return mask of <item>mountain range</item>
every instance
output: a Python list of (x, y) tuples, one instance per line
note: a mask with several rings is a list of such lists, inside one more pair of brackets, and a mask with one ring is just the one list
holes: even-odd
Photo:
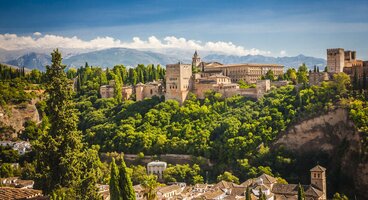
[[(185, 63), (191, 63), (191, 58), (188, 53), (188, 51), (174, 50), (163, 52), (156, 52), (152, 50), (140, 50), (124, 48), (111, 48), (87, 52), (67, 52), (62, 62), (69, 67), (78, 67), (83, 66), (87, 61), (91, 66), (111, 67), (118, 64), (123, 64), (126, 66), (135, 66), (138, 64), (159, 64), (164, 65), (181, 61)], [(311, 68), (315, 65), (323, 68), (326, 64), (326, 60), (319, 58), (312, 57), (301, 55), (290, 57), (274, 57), (258, 55), (252, 55), (240, 56), (219, 54), (215, 52), (202, 52), (204, 56), (203, 56), (202, 61), (208, 62), (215, 61), (225, 64), (238, 63), (258, 63), (279, 64), (283, 65), (287, 68), (292, 67), (297, 67), (304, 63)], [(33, 69), (45, 70), (45, 66), (51, 64), (51, 58), (50, 54), (43, 51), (8, 51), (0, 48), (0, 62), (9, 64), (11, 65)]]

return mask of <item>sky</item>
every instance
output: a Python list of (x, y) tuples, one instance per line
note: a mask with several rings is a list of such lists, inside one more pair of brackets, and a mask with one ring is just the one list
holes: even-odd
[(114, 47), (122, 47), (142, 49), (147, 48), (165, 49), (174, 48), (215, 51), (235, 55), (246, 55), (293, 56), (301, 54), (318, 57), (325, 58), (327, 48), (343, 48), (357, 51), (357, 57), (368, 60), (368, 0), (307, 0), (242, 0), (181, 0), (146, 0), (127, 1), (121, 0), (112, 1), (82, 0), (57, 0), (53, 1), (39, 0), (0, 0), (1, 9), (0, 16), (0, 48), (11, 50), (34, 47), (41, 48), (48, 48), (64, 46), (69, 48), (98, 49)]

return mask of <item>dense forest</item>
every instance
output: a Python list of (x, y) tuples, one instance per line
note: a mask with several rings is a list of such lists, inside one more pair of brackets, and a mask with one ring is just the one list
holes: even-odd
[[(15, 158), (22, 160), (23, 171), (10, 171), (9, 166), (2, 167), (1, 172), (2, 176), (12, 174), (45, 182), (54, 178), (53, 170), (43, 176), (36, 172), (50, 168), (46, 162), (62, 165), (62, 160), (44, 160), (52, 154), (63, 156), (73, 153), (67, 148), (63, 154), (46, 144), (54, 144), (60, 148), (65, 144), (70, 144), (78, 154), (66, 159), (72, 161), (82, 158), (86, 166), (96, 167), (96, 171), (81, 167), (76, 170), (86, 173), (80, 182), (67, 182), (68, 176), (62, 177), (63, 183), (49, 183), (42, 187), (46, 192), (55, 194), (62, 193), (69, 187), (84, 188), (83, 180), (104, 183), (109, 183), (111, 173), (107, 163), (100, 162), (97, 154), (113, 152), (155, 156), (167, 153), (186, 154), (210, 159), (215, 164), (208, 174), (196, 164), (169, 166), (164, 175), (165, 181), (184, 181), (191, 184), (208, 181), (227, 180), (238, 182), (266, 173), (278, 177), (278, 182), (286, 182), (285, 179), (295, 181), (298, 175), (291, 170), (299, 167), (297, 157), (282, 148), (270, 151), (270, 147), (278, 135), (294, 123), (320, 114), (336, 108), (342, 101), (349, 110), (349, 114), (359, 131), (368, 135), (368, 103), (365, 88), (355, 88), (350, 82), (350, 78), (344, 73), (335, 74), (332, 81), (323, 83), (319, 86), (308, 86), (308, 69), (304, 64), (297, 69), (289, 69), (282, 78), (291, 81), (291, 85), (279, 88), (274, 88), (266, 95), (257, 101), (239, 96), (224, 98), (218, 93), (208, 92), (205, 99), (197, 99), (192, 93), (181, 107), (178, 102), (171, 100), (165, 101), (163, 97), (156, 97), (138, 102), (132, 100), (122, 101), (118, 94), (113, 98), (100, 98), (99, 87), (106, 84), (111, 80), (115, 80), (115, 89), (125, 85), (133, 85), (139, 82), (143, 83), (155, 80), (163, 80), (165, 76), (165, 69), (154, 65), (139, 65), (135, 68), (128, 68), (121, 64), (105, 70), (97, 67), (86, 65), (78, 69), (56, 68), (62, 66), (60, 57), (54, 58), (52, 65), (45, 74), (33, 69), (29, 74), (21, 70), (16, 70), (1, 65), (0, 105), (13, 104), (30, 101), (33, 97), (31, 93), (23, 92), (28, 89), (44, 88), (49, 96), (46, 101), (39, 101), (38, 107), (43, 119), (42, 124), (27, 123), (20, 139), (31, 140), (36, 150), (25, 157)], [(153, 178), (145, 175), (142, 166), (131, 166), (127, 171), (134, 184)], [(8, 149), (6, 155), (2, 154), (2, 163), (12, 158), (12, 152)], [(67, 117), (54, 111), (59, 109), (71, 110)], [(70, 171), (72, 177), (74, 166), (56, 169)], [(63, 126), (54, 122), (61, 119), (70, 125)], [(85, 195), (82, 190), (76, 190), (75, 195)], [(53, 141), (50, 136), (56, 136), (61, 141)], [(63, 83), (60, 91), (54, 84)], [(368, 150), (367, 139), (362, 141)], [(267, 78), (273, 79), (273, 74), (267, 74)], [(95, 191), (87, 187), (93, 196)], [(60, 130), (70, 134), (63, 135)], [(244, 87), (249, 87), (244, 83), (240, 83)], [(66, 99), (56, 100), (62, 96)], [(114, 156), (119, 161), (119, 156)], [(50, 105), (59, 106), (54, 108)]]

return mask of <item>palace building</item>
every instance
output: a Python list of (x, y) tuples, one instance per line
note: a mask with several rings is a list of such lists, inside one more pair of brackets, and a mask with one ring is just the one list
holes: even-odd
[(217, 62), (201, 62), (200, 58), (198, 54), (196, 50), (192, 59), (192, 66), (199, 67), (201, 72), (203, 76), (210, 76), (216, 74), (221, 74), (230, 78), (232, 82), (236, 83), (240, 81), (243, 81), (247, 83), (256, 83), (256, 81), (261, 79), (262, 75), (263, 76), (270, 70), (272, 71), (275, 77), (282, 76), (284, 72), (283, 70), (284, 66), (276, 64), (252, 64), (248, 63), (240, 64), (224, 64)]
[[(122, 88), (124, 100), (130, 99), (133, 92), (137, 101), (139, 101), (156, 96), (160, 97), (165, 95), (165, 100), (176, 100), (181, 104), (186, 100), (189, 93), (193, 93), (200, 99), (205, 98), (206, 93), (211, 91), (219, 93), (224, 97), (230, 97), (236, 95), (246, 96), (251, 98), (258, 99), (271, 89), (271, 84), (270, 80), (260, 80), (270, 69), (276, 77), (283, 75), (283, 66), (274, 64), (222, 64), (218, 62), (214, 62), (206, 63), (201, 61), (197, 51), (195, 51), (191, 64), (186, 64), (179, 62), (175, 64), (170, 64), (166, 65), (166, 74), (165, 81), (161, 80), (143, 84), (139, 83), (134, 86), (126, 86)], [(114, 82), (100, 87), (100, 94), (102, 98), (110, 98), (114, 96)], [(255, 83), (256, 87), (243, 89), (239, 87), (238, 81), (243, 81), (249, 83)], [(280, 83), (274, 82), (274, 87), (285, 85), (285, 83)], [(198, 73), (193, 73), (193, 67), (201, 69)]]

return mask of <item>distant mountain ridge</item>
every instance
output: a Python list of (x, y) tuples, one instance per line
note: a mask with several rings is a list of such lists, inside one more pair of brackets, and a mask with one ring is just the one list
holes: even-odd
[[(191, 57), (188, 57), (188, 52), (182, 52), (179, 50), (173, 50), (170, 52), (161, 53), (148, 50), (140, 50), (124, 48), (110, 48), (108, 49), (98, 50), (89, 52), (68, 54), (63, 60), (63, 63), (70, 67), (77, 67), (84, 66), (85, 62), (89, 62), (89, 65), (105, 67), (112, 67), (118, 64), (123, 64), (126, 66), (135, 66), (138, 64), (160, 64), (164, 66), (171, 63), (176, 63), (180, 61), (187, 63), (191, 63)], [(283, 65), (287, 68), (292, 67), (298, 68), (297, 67), (304, 63), (311, 68), (315, 65), (323, 68), (326, 64), (326, 60), (318, 58), (301, 55), (290, 57), (273, 57), (258, 55), (252, 55), (240, 56), (219, 54), (211, 52), (202, 58), (202, 61), (208, 62), (215, 61), (225, 64), (238, 63), (256, 63), (279, 64)], [(51, 55), (41, 52), (33, 52), (7, 51), (3, 49), (0, 49), (0, 62), (1, 62), (21, 67), (26, 67), (30, 69), (38, 69), (43, 71), (45, 70), (45, 66), (51, 64)]]
[(13, 60), (6, 62), (8, 64), (21, 67), (26, 67), (32, 69), (38, 69), (42, 71), (46, 70), (45, 69), (45, 66), (50, 64), (51, 62), (51, 57), (50, 55), (32, 52), (31, 52), (17, 58)]
[(211, 55), (204, 56), (203, 61), (216, 61), (224, 64), (243, 63), (257, 63), (274, 64), (278, 64), (283, 65), (287, 68), (291, 68), (292, 67), (296, 68), (300, 66), (301, 64), (305, 63), (309, 68), (313, 68), (314, 66), (315, 65), (321, 68), (326, 66), (326, 60), (319, 58), (305, 56), (301, 54), (297, 56), (291, 57), (270, 57), (259, 55), (236, 56), (230, 55), (211, 54)]

